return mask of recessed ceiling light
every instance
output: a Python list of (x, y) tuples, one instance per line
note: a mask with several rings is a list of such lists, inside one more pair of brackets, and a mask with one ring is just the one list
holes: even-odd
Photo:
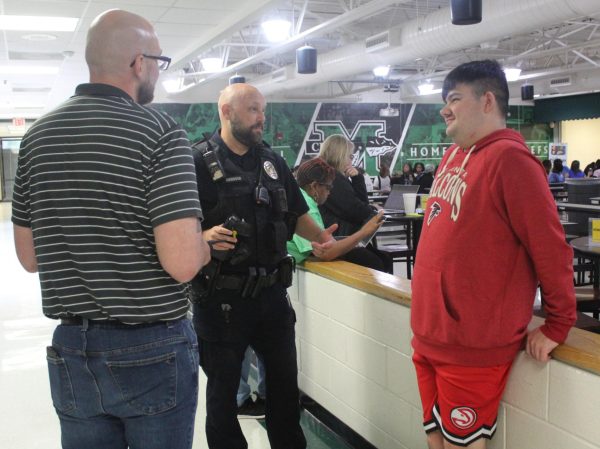
[(182, 78), (169, 78), (162, 81), (162, 85), (166, 92), (169, 93), (174, 93), (178, 92), (183, 89), (182, 88)]
[(521, 69), (520, 68), (512, 67), (513, 68), (507, 67), (509, 68), (504, 68), (504, 72), (507, 80), (507, 82), (511, 82), (516, 81), (519, 79), (521, 73)]
[(390, 66), (376, 66), (372, 71), (374, 75), (374, 76), (383, 78), (388, 76), (390, 71)]
[(0, 15), (0, 30), (27, 31), (50, 31), (71, 32), (75, 30), (79, 20), (78, 18), (64, 17), (34, 16), (6, 15)]
[(0, 74), (9, 75), (56, 75), (59, 71), (59, 67), (49, 66), (23, 66), (13, 65), (7, 66), (3, 65), (5, 66), (0, 66)]
[(205, 72), (216, 72), (220, 70), (222, 66), (222, 62), (221, 58), (211, 57), (207, 57), (209, 58), (202, 58), (200, 61)]
[(29, 34), (21, 36), (23, 40), (36, 41), (47, 41), (56, 40), (57, 38), (56, 36), (48, 34), (41, 34), (37, 33), (39, 34)]
[(261, 25), (267, 39), (271, 42), (281, 42), (286, 40), (290, 37), (291, 22), (286, 20), (278, 19), (264, 21)]

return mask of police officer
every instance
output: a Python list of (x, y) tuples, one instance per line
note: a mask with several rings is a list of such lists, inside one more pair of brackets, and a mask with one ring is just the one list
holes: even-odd
[(291, 282), (293, 262), (286, 252), (286, 242), (295, 232), (311, 241), (317, 251), (327, 246), (336, 225), (322, 231), (308, 215), (308, 208), (294, 179), (284, 160), (269, 149), (262, 140), (266, 100), (257, 89), (247, 84), (232, 84), (222, 91), (218, 104), (221, 129), (209, 139), (195, 145), (194, 152), (199, 195), (204, 215), (204, 237), (211, 246), (214, 260), (194, 279), (193, 288), (195, 294), (194, 321), (200, 344), (200, 363), (208, 378), (206, 432), (209, 448), (214, 449), (247, 449), (247, 444), (238, 422), (236, 397), (245, 350), (249, 344), (263, 357), (266, 371), (266, 426), (271, 447), (275, 449), (297, 449), (306, 447), (306, 441), (299, 424), (300, 414), (294, 327), (295, 315), (286, 292)]

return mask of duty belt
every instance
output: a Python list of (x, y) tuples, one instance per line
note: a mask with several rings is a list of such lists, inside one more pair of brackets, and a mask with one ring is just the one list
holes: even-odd
[(248, 297), (257, 298), (262, 290), (262, 289), (270, 287), (280, 280), (279, 270), (277, 269), (267, 275), (265, 268), (261, 267), (257, 268), (249, 267), (249, 275), (223, 274), (216, 275), (215, 282), (215, 288), (220, 289), (235, 290), (240, 291), (242, 297), (246, 298)]

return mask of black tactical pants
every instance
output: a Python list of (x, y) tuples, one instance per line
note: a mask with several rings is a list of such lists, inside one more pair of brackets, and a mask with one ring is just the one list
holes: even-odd
[(207, 439), (210, 449), (247, 449), (247, 443), (242, 433), (237, 417), (236, 395), (240, 381), (241, 365), (247, 345), (251, 345), (264, 359), (266, 375), (266, 423), (271, 449), (306, 449), (306, 441), (299, 424), (300, 416), (294, 324), (295, 316), (284, 288), (278, 283), (260, 293), (259, 299), (243, 299), (231, 292), (219, 291), (205, 303), (194, 307), (194, 322), (199, 338), (200, 364), (208, 378), (206, 396), (207, 409), (206, 430)]

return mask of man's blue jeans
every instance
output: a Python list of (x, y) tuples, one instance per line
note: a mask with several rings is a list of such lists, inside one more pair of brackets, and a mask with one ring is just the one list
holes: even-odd
[[(246, 400), (251, 396), (251, 388), (248, 382), (252, 357), (255, 353), (252, 347), (248, 346), (246, 350), (242, 364), (240, 383), (237, 394), (237, 406), (241, 407)], [(264, 400), (266, 398), (265, 369), (262, 357), (256, 354), (258, 379), (257, 380), (257, 392), (259, 397)]]
[(62, 445), (63, 449), (165, 449), (188, 449), (192, 446), (194, 423), (198, 394), (198, 348), (196, 336), (189, 320), (183, 319), (173, 322), (156, 323), (131, 326), (117, 323), (101, 323), (84, 321), (83, 325), (61, 325), (55, 330), (51, 347), (46, 348), (52, 399), (61, 423)]

